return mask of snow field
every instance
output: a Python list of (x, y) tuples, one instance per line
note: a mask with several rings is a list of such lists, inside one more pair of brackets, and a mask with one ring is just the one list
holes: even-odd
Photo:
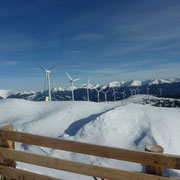
[[(178, 139), (180, 138), (180, 133), (179, 129), (180, 125), (180, 108), (159, 108), (146, 105), (142, 105), (130, 103), (130, 100), (126, 100), (123, 105), (121, 102), (102, 103), (86, 102), (32, 102), (23, 100), (11, 99), (7, 99), (5, 100), (0, 100), (0, 125), (8, 124), (12, 123), (16, 130), (25, 132), (53, 137), (62, 138), (91, 143), (123, 148), (140, 150), (144, 150), (145, 146), (151, 144), (156, 144), (161, 145), (164, 149), (165, 153), (180, 155)], [(123, 169), (130, 171), (143, 171), (143, 166), (139, 164), (113, 160), (91, 156), (84, 155), (52, 149), (16, 143), (16, 148), (25, 151), (77, 161), (101, 165)], [(54, 176), (63, 179), (84, 180), (93, 178), (55, 170), (42, 168), (37, 166), (33, 166), (19, 162), (17, 167)], [(169, 170), (165, 174), (180, 176), (179, 171)]]

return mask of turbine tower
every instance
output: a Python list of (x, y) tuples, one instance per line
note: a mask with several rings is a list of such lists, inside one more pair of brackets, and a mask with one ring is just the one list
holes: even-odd
[(150, 87), (149, 89), (147, 86), (146, 90), (147, 88), (147, 94), (149, 94)]
[(53, 66), (48, 69), (46, 69), (40, 65), (38, 63), (37, 66), (38, 66), (43, 70), (44, 70), (46, 74), (45, 73), (45, 78), (44, 91), (46, 88), (46, 82), (48, 85), (48, 91), (49, 97), (49, 101), (51, 101), (51, 95), (50, 82), (50, 76), (51, 70), (58, 66), (58, 65)]
[(74, 101), (74, 91), (73, 86), (74, 88), (74, 82), (78, 81), (80, 78), (74, 79), (72, 79), (70, 75), (66, 72), (66, 73), (70, 80), (71, 85), (72, 97), (72, 101)]
[(90, 85), (89, 87), (90, 83), (90, 76), (87, 83), (87, 99), (89, 102), (89, 91)]
[(114, 101), (116, 101), (116, 94), (117, 94), (119, 93), (115, 91), (113, 87), (113, 92), (112, 96), (114, 96)]
[(104, 91), (100, 91), (104, 94), (105, 98), (105, 102), (107, 102), (107, 94), (109, 91), (109, 90), (105, 92)]
[(159, 89), (160, 93), (160, 96), (162, 96), (162, 88)]

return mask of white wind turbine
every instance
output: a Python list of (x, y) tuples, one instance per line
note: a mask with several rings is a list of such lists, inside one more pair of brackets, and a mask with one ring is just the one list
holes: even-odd
[(104, 91), (100, 91), (104, 94), (105, 98), (105, 102), (107, 102), (107, 94), (109, 91), (109, 90), (105, 92)]
[(97, 93), (98, 103), (99, 101), (99, 94), (102, 90), (103, 89), (98, 90), (96, 87), (95, 89)]
[(123, 101), (126, 95), (125, 90), (125, 88), (123, 92), (120, 93), (123, 95)]
[(70, 80), (71, 85), (72, 97), (72, 101), (74, 101), (74, 91), (73, 86), (74, 88), (74, 82), (78, 81), (80, 78), (74, 79), (72, 79), (70, 75), (66, 72), (66, 73)]
[(115, 91), (113, 87), (113, 92), (112, 96), (114, 96), (114, 101), (116, 101), (116, 94), (117, 94), (119, 93)]
[(138, 87), (136, 90), (138, 94), (140, 93), (140, 89)]
[(40, 65), (38, 63), (37, 66), (39, 66), (41, 69), (45, 71), (46, 75), (45, 74), (45, 78), (44, 91), (46, 88), (46, 82), (48, 85), (49, 99), (50, 102), (51, 100), (51, 95), (50, 82), (50, 76), (51, 70), (55, 68), (57, 66), (59, 65), (57, 65), (53, 66), (48, 69), (46, 69)]
[(134, 89), (129, 89), (130, 93), (131, 91), (131, 97), (133, 95)]
[(134, 95), (138, 94), (137, 93), (136, 89), (133, 89)]

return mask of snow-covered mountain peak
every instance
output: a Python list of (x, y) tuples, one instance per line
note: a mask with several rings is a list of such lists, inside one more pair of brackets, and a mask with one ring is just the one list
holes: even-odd
[(142, 84), (142, 82), (138, 80), (130, 80), (132, 81), (125, 82), (123, 85), (123, 87), (128, 87), (141, 86)]
[(112, 81), (114, 82), (110, 82), (109, 85), (110, 88), (116, 87), (120, 87), (121, 85), (121, 83), (117, 81)]
[(0, 89), (0, 96), (5, 99), (9, 96), (13, 94), (16, 94), (16, 92), (11, 90), (4, 90)]
[(159, 79), (155, 79), (153, 80), (148, 84), (149, 86), (152, 85), (157, 84), (155, 85), (159, 84), (170, 83), (172, 83), (172, 81), (167, 79), (161, 79), (157, 80)]
[(64, 88), (58, 87), (54, 87), (52, 90), (52, 92), (63, 91), (64, 91)]

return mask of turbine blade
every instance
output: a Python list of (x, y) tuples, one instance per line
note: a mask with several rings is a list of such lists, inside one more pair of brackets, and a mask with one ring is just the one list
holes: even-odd
[(51, 70), (60, 65), (58, 64), (57, 64), (53, 66), (48, 69), (49, 70)]
[(46, 69), (41, 66), (42, 65), (36, 64), (38, 66), (43, 70), (46, 71)]
[(72, 82), (72, 79), (70, 75), (66, 72), (67, 75)]
[(75, 82), (79, 80), (80, 80), (80, 78), (76, 78), (78, 79), (72, 80)]
[(90, 82), (91, 77), (89, 77), (88, 81), (88, 85)]

